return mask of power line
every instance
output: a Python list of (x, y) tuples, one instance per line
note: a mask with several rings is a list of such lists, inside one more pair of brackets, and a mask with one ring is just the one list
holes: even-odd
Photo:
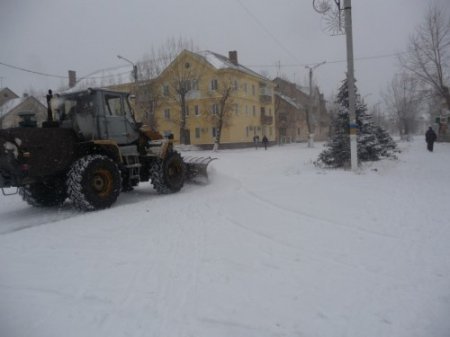
[(241, 0), (236, 0), (240, 5), (255, 22), (273, 39), (278, 45), (281, 48), (295, 60), (298, 60), (296, 56), (287, 48), (283, 45), (275, 35), (267, 28), (266, 27), (249, 9), (249, 8), (244, 5)]
[(4, 62), (0, 62), (1, 65), (14, 69), (39, 75), (49, 77), (67, 79), (68, 77), (69, 76), (64, 76), (52, 74), (45, 73), (32, 70), (21, 67), (16, 66), (5, 63)]
[[(310, 62), (312, 63), (298, 64), (286, 64), (282, 65), (278, 63), (277, 64), (265, 65), (248, 65), (248, 67), (268, 67), (266, 68), (273, 67), (303, 67), (308, 66), (312, 64), (315, 64), (315, 62)], [(355, 61), (361, 61), (378, 59), (394, 57), (405, 53), (401, 52), (398, 52), (400, 53), (387, 54), (372, 56), (370, 56), (355, 58)], [(327, 64), (329, 64), (344, 63), (348, 61), (344, 60), (333, 60), (331, 61), (327, 61)]]
[[(123, 72), (119, 74), (106, 74), (102, 76), (92, 76), (101, 72), (116, 70), (122, 68), (128, 67), (128, 65), (122, 65), (118, 66), (110, 67), (97, 70), (85, 76), (80, 77), (78, 81), (89, 79), (102, 79), (114, 76), (119, 76), (127, 74), (129, 72)], [(40, 72), (22, 67), (9, 64), (8, 63), (0, 62), (0, 66), (1, 65), (14, 69), (38, 75), (43, 76), (56, 78), (61, 79), (68, 79), (68, 76), (58, 75)], [(248, 65), (248, 67), (265, 68), (269, 68), (274, 67), (278, 68), (285, 67), (304, 67), (315, 63), (313, 61), (312, 63), (298, 64), (288, 64), (282, 65), (278, 63), (275, 66), (274, 64), (268, 65)], [(355, 61), (362, 61), (378, 59), (394, 57), (406, 53), (404, 52), (399, 52), (397, 53), (385, 54), (370, 56), (355, 58)], [(343, 63), (347, 60), (333, 60), (331, 61), (327, 61), (327, 64)], [(241, 0), (236, 0), (239, 2)]]
[[(22, 71), (38, 75), (47, 77), (51, 77), (61, 79), (68, 79), (68, 76), (67, 76), (45, 73), (29, 69), (23, 67), (17, 66), (2, 62), (0, 62), (0, 65), (2, 65), (13, 69)], [(98, 70), (95, 71), (87, 75), (80, 78), (80, 80), (85, 79), (101, 79), (117, 75), (120, 75), (127, 74), (123, 72), (119, 74), (108, 74), (101, 76), (90, 76), (101, 72), (116, 70), (122, 68), (128, 67), (128, 65), (121, 65), (119, 66), (105, 68)]]

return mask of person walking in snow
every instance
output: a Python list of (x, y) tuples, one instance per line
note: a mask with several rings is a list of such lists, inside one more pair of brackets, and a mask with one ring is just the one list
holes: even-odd
[(431, 152), (433, 152), (434, 141), (435, 142), (437, 138), (437, 136), (435, 132), (432, 128), (431, 125), (425, 135), (427, 145), (427, 149)]
[(262, 142), (264, 145), (265, 150), (267, 150), (268, 140), (268, 138), (264, 135), (262, 139)]
[(258, 149), (259, 136), (257, 135), (256, 134), (253, 138), (254, 143), (255, 147), (255, 149)]

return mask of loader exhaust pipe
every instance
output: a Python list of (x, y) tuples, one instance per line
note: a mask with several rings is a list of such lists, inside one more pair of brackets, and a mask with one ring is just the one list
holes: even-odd
[(46, 94), (47, 104), (47, 122), (49, 123), (53, 122), (53, 115), (51, 105), (51, 100), (53, 97), (52, 90), (49, 89), (48, 92), (47, 96)]
[(47, 102), (47, 120), (42, 123), (42, 127), (45, 128), (59, 127), (59, 123), (58, 122), (53, 120), (53, 114), (51, 105), (51, 101), (53, 97), (52, 89), (51, 91), (49, 88), (48, 93), (46, 96)]

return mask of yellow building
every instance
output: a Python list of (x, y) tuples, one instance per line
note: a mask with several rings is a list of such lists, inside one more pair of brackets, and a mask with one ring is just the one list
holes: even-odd
[[(246, 67), (239, 64), (237, 52), (233, 51), (226, 57), (209, 51), (195, 52), (183, 50), (152, 84), (152, 90), (153, 104), (150, 112), (154, 125), (160, 132), (173, 135), (176, 142), (196, 145), (206, 148), (211, 148), (216, 139), (217, 134), (221, 129), (220, 138), (220, 148), (227, 148), (248, 146), (253, 143), (254, 137), (258, 136), (260, 141), (265, 134), (271, 143), (275, 139), (273, 82)], [(137, 112), (138, 117), (143, 115), (143, 112)]]

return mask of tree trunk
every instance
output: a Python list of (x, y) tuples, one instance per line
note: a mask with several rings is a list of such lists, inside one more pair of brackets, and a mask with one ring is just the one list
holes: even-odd
[(180, 128), (180, 144), (186, 145), (186, 105), (185, 96), (183, 95), (181, 95), (181, 105)]
[(444, 86), (443, 89), (443, 94), (444, 98), (446, 101), (447, 109), (450, 110), (450, 92), (448, 87)]
[(310, 112), (311, 114), (311, 110), (309, 107), (306, 112), (306, 120), (308, 132), (308, 147), (310, 148), (314, 147), (314, 134), (312, 128), (311, 119)]

